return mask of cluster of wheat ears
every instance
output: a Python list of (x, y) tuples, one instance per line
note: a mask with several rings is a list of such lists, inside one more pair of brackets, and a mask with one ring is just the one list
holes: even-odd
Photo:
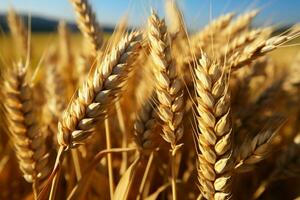
[(259, 11), (255, 10), (234, 17), (233, 13), (225, 14), (210, 22), (207, 26), (193, 34), (187, 33), (182, 14), (172, 0), (165, 1), (168, 24), (152, 10), (146, 25), (139, 29), (128, 31), (125, 17), (116, 27), (114, 33), (106, 40), (88, 0), (71, 0), (77, 18), (78, 26), (84, 37), (82, 49), (73, 50), (67, 25), (62, 22), (58, 26), (59, 43), (50, 45), (37, 68), (31, 67), (30, 27), (11, 9), (8, 14), (8, 24), (15, 43), (15, 62), (1, 62), (0, 107), (1, 112), (0, 179), (0, 199), (113, 199), (117, 200), (134, 199), (152, 200), (157, 199), (265, 199), (296, 198), (300, 191), (300, 56), (290, 61), (283, 67), (278, 67), (267, 54), (300, 35), (300, 27), (296, 25), (281, 34), (274, 34), (274, 27), (251, 28), (251, 22)]

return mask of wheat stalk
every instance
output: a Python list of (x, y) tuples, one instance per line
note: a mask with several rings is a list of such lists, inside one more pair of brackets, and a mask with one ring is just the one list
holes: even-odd
[(232, 131), (230, 113), (230, 107), (229, 96), (226, 83), (226, 76), (222, 74), (222, 70), (219, 65), (214, 63), (203, 53), (195, 70), (195, 78), (196, 76), (195, 88), (197, 95), (196, 99), (198, 115), (197, 120), (198, 126), (200, 133), (196, 136), (199, 150), (198, 157), (199, 166), (198, 171), (198, 176), (200, 184), (200, 189), (203, 196), (208, 199), (231, 199), (231, 185), (232, 179), (230, 171), (232, 166)]
[[(120, 41), (117, 46), (113, 49), (104, 57), (102, 62), (84, 82), (70, 102), (69, 106), (65, 111), (62, 118), (58, 124), (58, 133), (57, 138), (60, 148), (56, 163), (54, 169), (57, 173), (53, 179), (50, 198), (55, 198), (55, 189), (61, 168), (58, 167), (62, 160), (64, 154), (61, 152), (70, 148), (75, 148), (79, 145), (84, 143), (84, 140), (91, 136), (94, 131), (95, 123), (101, 119), (106, 119), (115, 102), (119, 97), (126, 82), (126, 79), (131, 71), (141, 43), (141, 32), (134, 32), (128, 35), (126, 34)], [(111, 187), (111, 196), (113, 188)], [(109, 170), (113, 170), (110, 166)], [(113, 184), (111, 180), (109, 184)]]
[[(148, 38), (150, 43), (152, 59), (155, 65), (155, 75), (157, 83), (156, 86), (156, 93), (158, 101), (158, 113), (159, 117), (163, 122), (162, 128), (163, 132), (162, 136), (164, 140), (171, 144), (172, 154), (172, 159), (174, 159), (175, 154), (178, 148), (177, 144), (183, 134), (183, 127), (182, 123), (184, 103), (183, 94), (182, 83), (176, 72), (176, 67), (174, 61), (172, 60), (170, 40), (164, 20), (159, 20), (159, 19), (155, 12), (152, 9), (152, 13), (148, 21)], [(176, 199), (176, 192), (174, 176), (174, 166), (172, 163), (172, 174), (173, 179), (172, 183), (173, 199)]]

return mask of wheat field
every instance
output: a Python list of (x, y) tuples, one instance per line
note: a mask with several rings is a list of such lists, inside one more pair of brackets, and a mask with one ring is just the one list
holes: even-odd
[(274, 26), (255, 27), (251, 24), (260, 11), (252, 10), (240, 14), (228, 13), (218, 17), (196, 32), (189, 32), (185, 26), (184, 15), (173, 0), (165, 0), (166, 20), (157, 14), (156, 10), (149, 8), (149, 17), (142, 28), (129, 29), (126, 17), (120, 21), (111, 35), (103, 32), (101, 22), (97, 22), (93, 6), (86, 0), (70, 0), (77, 18), (77, 23), (80, 33), (72, 33), (65, 22), (61, 21), (53, 34), (32, 34), (29, 25), (11, 8), (8, 13), (7, 20), (10, 32), (1, 34), (0, 45), (0, 199), (36, 199), (131, 200), (143, 200), (168, 199), (172, 200), (275, 199), (300, 199), (300, 51), (299, 46), (300, 26), (296, 24), (283, 32), (278, 33)]

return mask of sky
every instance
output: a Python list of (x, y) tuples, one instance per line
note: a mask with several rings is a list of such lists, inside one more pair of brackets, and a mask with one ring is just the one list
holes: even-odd
[[(300, 0), (177, 0), (177, 2), (182, 11), (183, 11), (186, 23), (189, 28), (196, 29), (199, 27), (203, 27), (210, 20), (222, 14), (233, 11), (239, 13), (247, 11), (258, 7), (261, 11), (257, 17), (255, 23), (257, 25), (276, 25), (278, 26), (300, 22)], [(89, 0), (95, 12), (100, 23), (106, 25), (114, 25), (124, 16), (128, 13), (129, 24), (132, 26), (140, 26), (145, 23), (151, 7), (157, 10), (160, 16), (164, 16), (164, 0)], [(69, 2), (69, 0), (0, 0), (0, 13), (6, 12), (11, 7), (22, 13), (28, 14), (30, 12), (34, 15), (39, 15), (50, 18), (59, 19), (64, 19), (68, 21), (74, 21), (75, 17), (72, 7)]]

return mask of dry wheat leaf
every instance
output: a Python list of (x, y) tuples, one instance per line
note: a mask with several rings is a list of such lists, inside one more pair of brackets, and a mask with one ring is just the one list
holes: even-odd
[(136, 170), (138, 166), (140, 159), (140, 157), (138, 157), (125, 172), (124, 174), (119, 181), (115, 191), (113, 197), (114, 200), (124, 200), (128, 199), (130, 188), (136, 173)]

